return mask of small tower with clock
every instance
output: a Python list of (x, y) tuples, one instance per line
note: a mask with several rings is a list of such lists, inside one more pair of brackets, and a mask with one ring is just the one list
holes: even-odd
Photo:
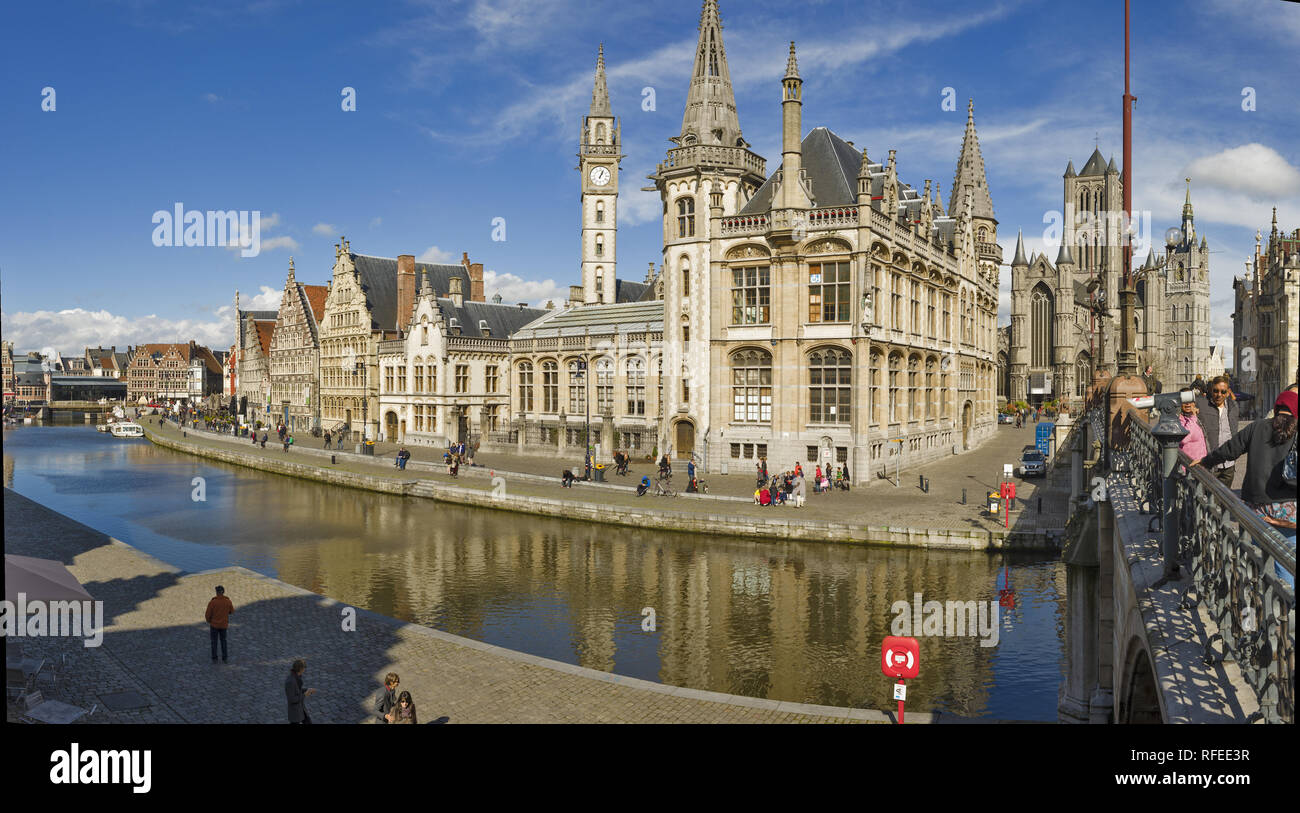
[(599, 50), (592, 101), (589, 113), (583, 120), (579, 154), (581, 179), (581, 265), (584, 302), (590, 304), (616, 303), (616, 214), (619, 164), (622, 160), (620, 127), (612, 113), (607, 86), (602, 43)]

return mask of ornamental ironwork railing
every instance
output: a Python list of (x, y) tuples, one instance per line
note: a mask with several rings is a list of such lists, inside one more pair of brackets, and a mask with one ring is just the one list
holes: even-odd
[[(1279, 533), (1214, 476), (1179, 452), (1174, 472), (1175, 485), (1173, 521), (1177, 523), (1178, 558), (1190, 571), (1190, 584), (1182, 602), (1185, 609), (1203, 608), (1219, 629), (1205, 644), (1204, 661), (1208, 664), (1233, 659), (1258, 698), (1260, 709), (1250, 721), (1294, 723), (1295, 590), (1278, 573), (1279, 569), (1289, 574), (1293, 584), (1296, 567), (1295, 551)], [(1163, 516), (1163, 486), (1160, 443), (1148, 421), (1135, 412), (1130, 422), (1128, 448), (1114, 456), (1127, 463), (1128, 477), (1143, 512)], [(1222, 654), (1217, 654), (1215, 644), (1222, 641)]]

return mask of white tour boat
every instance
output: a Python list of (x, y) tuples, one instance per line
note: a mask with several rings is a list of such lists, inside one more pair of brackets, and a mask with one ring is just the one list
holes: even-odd
[(131, 422), (116, 422), (110, 426), (109, 430), (114, 437), (123, 438), (138, 438), (144, 436), (144, 431), (141, 425)]

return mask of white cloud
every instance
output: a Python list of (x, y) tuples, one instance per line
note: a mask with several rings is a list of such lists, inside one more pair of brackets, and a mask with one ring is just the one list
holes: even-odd
[[(658, 192), (646, 192), (638, 190), (620, 190), (618, 198), (618, 225), (631, 226), (655, 221), (662, 217), (662, 202)], [(645, 172), (628, 173), (632, 177), (642, 177), (649, 173)]]
[(382, 217), (373, 217), (369, 224), (370, 228), (374, 228), (382, 224)]
[(437, 245), (433, 245), (416, 257), (417, 262), (425, 263), (442, 264), (452, 262), (454, 255), (450, 252), (440, 249)]
[[(212, 349), (227, 349), (233, 341), (234, 329), (231, 305), (216, 311), (216, 318), (208, 320), (186, 319), (175, 320), (162, 318), (154, 314), (141, 317), (127, 317), (113, 314), (105, 310), (91, 311), (79, 308), (56, 311), (21, 312), (0, 315), (4, 322), (6, 334), (19, 348), (53, 346), (65, 354), (81, 353), (86, 346), (113, 345), (123, 349), (128, 345), (163, 342), (186, 342), (193, 340)], [(280, 296), (276, 293), (276, 308)]]
[(1197, 186), (1202, 184), (1244, 194), (1257, 201), (1261, 200), (1292, 197), (1300, 186), (1300, 170), (1290, 165), (1284, 157), (1271, 148), (1259, 143), (1251, 143), (1193, 160), (1186, 168), (1186, 173)]
[(210, 103), (215, 104), (222, 101), (222, 97), (210, 92), (205, 94), (203, 98)]
[(490, 301), (494, 294), (500, 294), (504, 303), (530, 302), (537, 307), (544, 307), (547, 301), (554, 301), (557, 307), (568, 301), (568, 286), (558, 283), (552, 279), (538, 281), (526, 280), (514, 274), (498, 272), (494, 270), (487, 270), (484, 274), (485, 297)]
[(332, 224), (321, 222), (313, 226), (312, 231), (316, 234), (329, 237), (338, 234), (339, 230), (338, 227)]
[(272, 237), (274, 238), (264, 239), (261, 243), (261, 250), (265, 251), (280, 248), (287, 248), (295, 250), (299, 247), (299, 243), (291, 237), (287, 236)]
[(259, 293), (251, 297), (241, 294), (240, 305), (243, 310), (278, 310), (284, 292), (264, 285), (259, 287)]

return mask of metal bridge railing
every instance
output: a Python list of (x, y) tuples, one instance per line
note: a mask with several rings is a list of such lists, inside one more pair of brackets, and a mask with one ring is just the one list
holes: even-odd
[[(1260, 702), (1258, 717), (1269, 723), (1294, 723), (1295, 591), (1277, 575), (1275, 564), (1294, 577), (1296, 567), (1295, 553), (1282, 537), (1219, 480), (1180, 452), (1174, 470), (1173, 511), (1165, 514), (1160, 440), (1153, 434), (1153, 425), (1134, 410), (1130, 419), (1127, 448), (1115, 453), (1116, 470), (1125, 471), (1144, 513), (1171, 517), (1176, 531), (1178, 561), (1190, 570), (1190, 583), (1182, 605), (1187, 610), (1202, 606), (1220, 631), (1205, 644), (1204, 662), (1234, 659)], [(1224, 656), (1214, 655), (1214, 642), (1222, 639)]]

